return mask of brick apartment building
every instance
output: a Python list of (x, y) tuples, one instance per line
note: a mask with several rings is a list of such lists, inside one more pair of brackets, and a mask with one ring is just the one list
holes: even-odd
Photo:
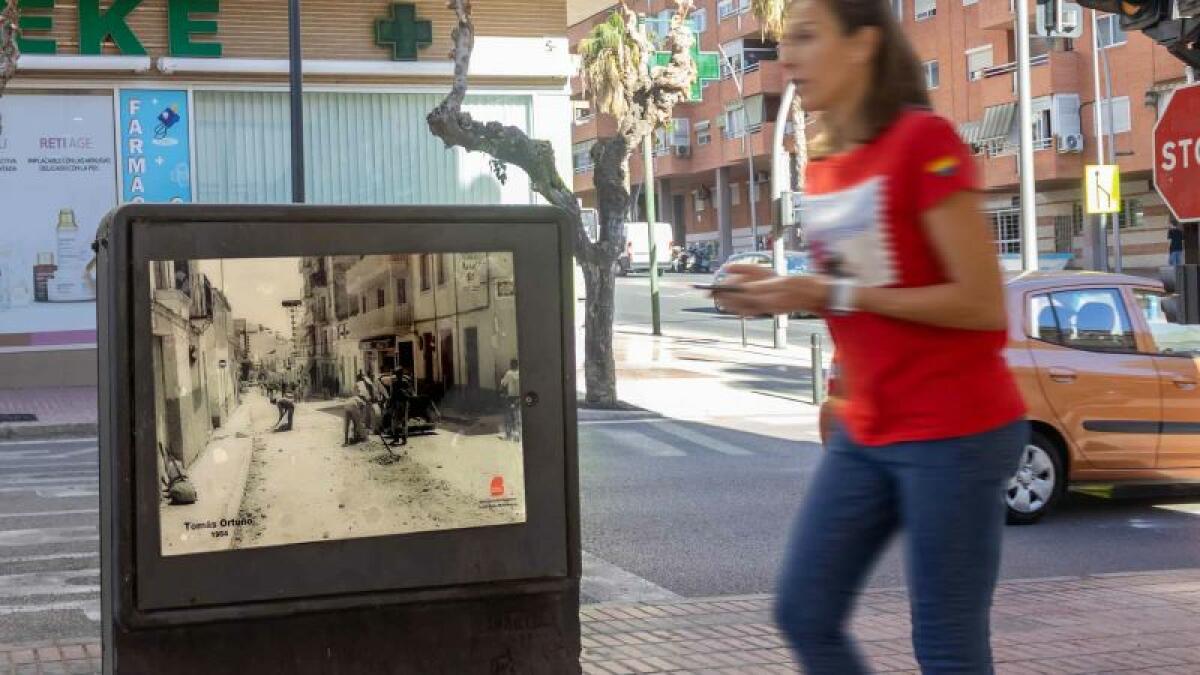
[[(761, 241), (765, 239), (772, 217), (767, 188), (774, 123), (786, 77), (777, 59), (777, 43), (762, 38), (759, 23), (749, 11), (750, 0), (697, 0), (693, 22), (703, 51), (726, 54), (722, 80), (705, 85), (702, 100), (678, 106), (672, 128), (659, 134), (654, 170), (658, 186), (659, 219), (674, 224), (676, 241), (707, 242), (717, 251), (722, 231), (732, 230), (733, 252), (751, 248), (751, 193)], [(985, 206), (1001, 253), (1019, 253), (1018, 124), (1016, 86), (1015, 3), (1011, 0), (892, 0), (896, 15), (918, 51), (936, 111), (954, 121), (975, 152), (986, 195)], [(1080, 40), (1033, 38), (1031, 47), (1035, 154), (1040, 252), (1073, 254), (1072, 267), (1083, 267), (1084, 225), (1082, 179), (1085, 165), (1096, 162), (1090, 13)], [(1099, 34), (1112, 76), (1111, 116), (1116, 159), (1122, 170), (1123, 211), (1119, 216), (1125, 270), (1149, 272), (1166, 262), (1168, 211), (1151, 186), (1152, 130), (1174, 87), (1185, 82), (1184, 65), (1140, 33), (1124, 34), (1115, 16), (1101, 15)], [(588, 151), (596, 138), (613, 132), (614, 120), (589, 110), (575, 81), (574, 186), (586, 207), (595, 204)], [(593, 2), (594, 13), (573, 16), (568, 36), (573, 48), (612, 9)], [(668, 19), (675, 3), (664, 0), (632, 0), (629, 6), (654, 18)], [(635, 161), (630, 169), (635, 190), (642, 181), (641, 161)], [(742, 78), (743, 90), (740, 96), (734, 76)]]

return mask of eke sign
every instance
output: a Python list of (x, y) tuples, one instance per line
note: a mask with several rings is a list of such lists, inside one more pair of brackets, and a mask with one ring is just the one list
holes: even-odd
[[(142, 4), (144, 0), (113, 0), (107, 9), (101, 9), (100, 0), (75, 0), (77, 15), (79, 55), (101, 55), (105, 44), (111, 41), (123, 55), (145, 56), (147, 52), (128, 22), (130, 15)], [(215, 17), (220, 11), (220, 0), (167, 0), (167, 14), (169, 53), (174, 56), (187, 57), (221, 57), (222, 45), (216, 41), (194, 42), (193, 36), (213, 37), (217, 34), (218, 23)], [(20, 51), (27, 54), (53, 55), (58, 53), (58, 42), (51, 36), (55, 23), (55, 0), (18, 0), (21, 13), (17, 40)], [(197, 15), (212, 15), (213, 18), (196, 18)]]

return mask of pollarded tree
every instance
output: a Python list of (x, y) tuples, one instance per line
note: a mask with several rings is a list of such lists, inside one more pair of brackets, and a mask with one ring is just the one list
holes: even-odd
[(585, 378), (587, 403), (601, 408), (617, 405), (613, 331), (616, 261), (625, 243), (625, 223), (630, 204), (629, 163), (631, 155), (647, 137), (670, 120), (675, 105), (686, 100), (697, 71), (690, 54), (694, 39), (687, 19), (692, 7), (692, 0), (675, 0), (677, 8), (664, 46), (671, 58), (666, 66), (649, 68), (655, 50), (636, 14), (624, 4), (581, 45), (581, 65), (589, 96), (598, 110), (616, 116), (616, 134), (598, 140), (592, 150), (599, 228), (595, 242), (589, 237), (576, 196), (557, 171), (553, 147), (548, 141), (532, 139), (518, 128), (494, 122), (478, 122), (461, 108), (468, 89), (468, 76), (475, 35), (470, 0), (451, 0), (449, 7), (456, 12), (457, 23), (452, 33), (455, 74), (450, 94), (426, 117), (431, 132), (449, 146), (489, 154), (497, 176), (503, 181), (508, 164), (524, 169), (534, 190), (552, 204), (566, 211), (574, 222), (575, 253), (584, 273), (587, 295), (585, 326)]

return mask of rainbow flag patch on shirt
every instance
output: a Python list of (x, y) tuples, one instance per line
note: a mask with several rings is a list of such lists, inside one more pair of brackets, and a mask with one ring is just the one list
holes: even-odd
[(959, 158), (952, 156), (946, 156), (928, 163), (924, 169), (929, 173), (943, 177), (949, 177), (955, 175), (959, 166)]

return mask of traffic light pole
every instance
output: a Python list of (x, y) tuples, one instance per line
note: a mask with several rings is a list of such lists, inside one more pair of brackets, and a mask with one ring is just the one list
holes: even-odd
[(1019, 155), (1020, 169), (1020, 186), (1022, 241), (1022, 266), (1025, 271), (1035, 271), (1039, 269), (1038, 252), (1038, 234), (1033, 149), (1032, 106), (1030, 60), (1030, 16), (1028, 3), (1023, 0), (1017, 0), (1017, 49), (1019, 96), (1020, 149)]
[[(1096, 163), (1106, 164), (1101, 85), (1101, 74), (1100, 65), (1101, 49), (1098, 35), (1099, 27), (1098, 13), (1094, 8), (1091, 12), (1094, 102), (1093, 106), (1096, 146)], [(1089, 234), (1092, 241), (1093, 254), (1092, 267), (1098, 271), (1108, 271), (1107, 230), (1107, 222), (1108, 218), (1106, 214), (1097, 214), (1097, 228)]]
[(657, 221), (656, 217), (653, 166), (653, 151), (654, 133), (646, 135), (644, 142), (644, 190), (649, 240), (649, 265), (652, 323), (652, 333), (656, 336), (662, 336), (658, 258), (656, 228)]

